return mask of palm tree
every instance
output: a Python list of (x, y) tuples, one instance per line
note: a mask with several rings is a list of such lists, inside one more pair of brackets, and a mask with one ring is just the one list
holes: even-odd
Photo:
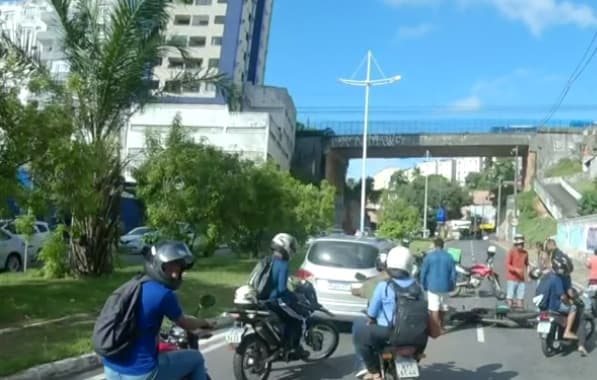
[[(57, 22), (63, 33), (63, 50), (70, 69), (66, 81), (56, 82), (48, 74), (43, 89), (52, 104), (59, 104), (67, 109), (72, 129), (68, 136), (58, 136), (49, 150), (49, 157), (32, 165), (33, 177), (39, 187), (49, 194), (52, 202), (60, 208), (71, 212), (73, 217), (71, 256), (74, 271), (79, 274), (101, 274), (112, 270), (112, 244), (118, 239), (119, 205), (123, 184), (121, 173), (126, 162), (120, 155), (120, 136), (131, 115), (163, 93), (164, 87), (156, 89), (152, 74), (153, 68), (167, 53), (175, 49), (183, 60), (188, 63), (188, 56), (183, 48), (174, 41), (166, 42), (166, 30), (170, 16), (170, 0), (112, 0), (109, 9), (104, 6), (107, 2), (100, 0), (49, 0), (56, 12)], [(199, 82), (214, 84), (225, 97), (236, 93), (230, 85), (230, 81), (222, 75), (202, 70), (195, 72), (183, 70), (176, 75), (182, 87)], [(38, 72), (48, 72), (37, 60), (31, 49), (23, 49), (12, 39), (2, 36), (3, 44), (20, 53), (21, 61), (27, 63)]]

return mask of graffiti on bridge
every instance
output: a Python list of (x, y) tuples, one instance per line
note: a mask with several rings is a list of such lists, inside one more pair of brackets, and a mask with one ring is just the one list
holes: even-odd
[[(367, 137), (367, 142), (368, 146), (385, 147), (391, 147), (401, 145), (416, 145), (420, 144), (420, 136), (416, 135), (371, 135)], [(330, 147), (335, 148), (347, 148), (362, 147), (362, 136), (336, 136), (331, 139)]]

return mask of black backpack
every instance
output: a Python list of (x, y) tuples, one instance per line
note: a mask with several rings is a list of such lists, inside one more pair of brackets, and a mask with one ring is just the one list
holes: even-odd
[(428, 319), (429, 319), (428, 303), (420, 286), (414, 281), (412, 285), (403, 288), (397, 284), (392, 280), (388, 280), (387, 285), (391, 287), (396, 295), (396, 307), (391, 325), (392, 331), (389, 341), (390, 345), (396, 347), (413, 346), (419, 348), (424, 348), (427, 344), (429, 333)]
[(273, 260), (271, 255), (269, 255), (259, 260), (259, 261), (254, 268), (249, 277), (248, 285), (255, 289), (257, 298), (259, 300), (263, 300), (268, 299), (273, 288), (272, 270), (273, 264)]
[(112, 359), (122, 357), (135, 342), (138, 335), (137, 330), (137, 323), (138, 305), (141, 295), (142, 283), (151, 279), (147, 276), (139, 274), (115, 290), (107, 299), (95, 323), (93, 332), (92, 341), (94, 350), (98, 355)]

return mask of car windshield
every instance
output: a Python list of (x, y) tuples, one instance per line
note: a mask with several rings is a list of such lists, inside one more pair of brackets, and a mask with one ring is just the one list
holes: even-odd
[(331, 241), (320, 241), (314, 243), (309, 251), (308, 260), (317, 265), (351, 269), (362, 269), (375, 267), (375, 262), (379, 252), (378, 248), (372, 245), (355, 242)]
[(127, 235), (142, 235), (151, 232), (151, 229), (146, 227), (139, 227), (141, 228), (136, 228), (130, 231)]

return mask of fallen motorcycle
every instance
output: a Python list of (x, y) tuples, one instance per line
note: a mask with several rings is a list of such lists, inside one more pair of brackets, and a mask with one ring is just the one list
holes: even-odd
[[(177, 326), (173, 326), (165, 333), (161, 333), (157, 351), (161, 353), (185, 349), (191, 349), (200, 351), (199, 341), (209, 339), (213, 334), (207, 330), (202, 330), (197, 333), (187, 331)], [(200, 298), (198, 310), (211, 307), (215, 304), (215, 298), (209, 294)], [(211, 380), (210, 374), (206, 374), (207, 380)], [(185, 378), (179, 380), (187, 380), (187, 376)]]

